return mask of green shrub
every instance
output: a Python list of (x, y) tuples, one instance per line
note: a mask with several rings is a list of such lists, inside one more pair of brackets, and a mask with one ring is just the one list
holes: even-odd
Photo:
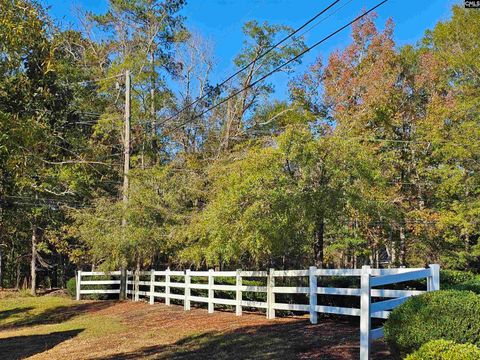
[(458, 344), (454, 342), (441, 339), (442, 340), (433, 340), (421, 346), (420, 349), (409, 355), (404, 360), (476, 360), (480, 359), (480, 349), (476, 346), (472, 344)]
[(450, 270), (442, 270), (440, 273), (440, 280), (441, 288), (445, 290), (449, 289), (463, 291), (472, 291), (480, 295), (480, 276), (468, 271)]
[(404, 356), (418, 349), (425, 343), (431, 340), (443, 339), (450, 340), (460, 343), (470, 343), (480, 346), (480, 297), (473, 292), (448, 290), (432, 292), (413, 297), (400, 306), (393, 310), (385, 324), (385, 338), (395, 356)]
[(76, 279), (74, 276), (67, 281), (66, 286), (67, 293), (73, 298), (75, 298), (76, 294)]
[(465, 282), (459, 284), (452, 287), (452, 289), (463, 291), (471, 291), (477, 294), (480, 294), (480, 276), (475, 277), (475, 278)]
[[(66, 288), (67, 292), (72, 298), (76, 298), (76, 278), (72, 277), (67, 281)], [(82, 299), (95, 300), (102, 300), (108, 299), (108, 294), (89, 294), (87, 295), (82, 295)], [(114, 288), (110, 285), (88, 285), (86, 286), (82, 285), (82, 289), (111, 289)], [(103, 276), (95, 276), (87, 278), (90, 280), (102, 280), (109, 279), (109, 277)]]
[(476, 275), (471, 272), (467, 271), (451, 270), (440, 270), (440, 281), (442, 289), (449, 289), (457, 285), (473, 280)]

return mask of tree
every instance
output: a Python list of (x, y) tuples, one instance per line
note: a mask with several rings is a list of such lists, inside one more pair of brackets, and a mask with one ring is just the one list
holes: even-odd
[(480, 15), (454, 5), (452, 17), (449, 21), (438, 23), (432, 31), (428, 31), (419, 50), (419, 61), (418, 81), (429, 100), (425, 110), (425, 125), (421, 128), (423, 140), (432, 145), (430, 155), (425, 165), (425, 171), (430, 181), (434, 184), (432, 193), (434, 200), (429, 210), (417, 214), (420, 218), (436, 219), (435, 233), (436, 239), (435, 246), (442, 248), (438, 253), (429, 255), (447, 265), (464, 269), (479, 264), (479, 244), (480, 228), (477, 219), (480, 212), (479, 193), (478, 161), (480, 133), (478, 88), (480, 83), (480, 68), (477, 59), (480, 54), (478, 46)]
[(202, 179), (192, 170), (176, 168), (174, 163), (168, 166), (158, 166), (148, 169), (136, 169), (131, 174), (131, 185), (127, 204), (106, 198), (100, 198), (96, 200), (92, 208), (80, 211), (76, 210), (69, 213), (74, 220), (74, 225), (70, 229), (71, 234), (79, 238), (88, 250), (81, 262), (88, 263), (108, 269), (114, 269), (119, 267), (152, 265), (156, 263), (163, 264), (168, 263), (173, 265), (176, 261), (175, 257), (178, 246), (174, 235), (177, 230), (188, 221), (190, 212), (196, 201), (203, 196), (201, 189)]
[[(133, 152), (132, 160), (142, 166), (155, 164), (162, 160), (161, 152), (165, 153), (165, 149), (160, 149), (160, 139), (157, 127), (157, 123), (161, 113), (159, 104), (167, 105), (171, 95), (165, 83), (167, 76), (176, 76), (180, 70), (178, 65), (175, 61), (175, 44), (186, 40), (189, 36), (183, 25), (184, 18), (178, 14), (184, 4), (185, 0), (168, 0), (164, 1), (142, 0), (111, 0), (107, 11), (103, 15), (88, 14), (88, 18), (92, 23), (105, 36), (101, 46), (106, 50), (101, 52), (101, 63), (109, 63), (107, 75), (113, 76), (121, 74), (128, 68), (134, 75), (132, 102)], [(122, 103), (115, 100), (118, 95), (114, 88), (109, 88), (111, 103), (116, 103), (115, 111), (121, 114)]]
[[(256, 21), (250, 21), (244, 24), (243, 31), (246, 37), (242, 51), (233, 61), (237, 69), (246, 69), (238, 75), (238, 79), (233, 81), (226, 92), (226, 97), (239, 91), (245, 89), (218, 108), (211, 116), (215, 119), (220, 118), (220, 134), (217, 153), (230, 149), (237, 143), (249, 138), (248, 129), (252, 124), (253, 117), (247, 121), (246, 116), (256, 110), (257, 106), (271, 94), (274, 89), (272, 85), (265, 81), (258, 84), (254, 87), (250, 87), (253, 82), (265, 75), (282, 63), (292, 58), (306, 48), (302, 38), (294, 37), (290, 43), (275, 48), (262, 58), (258, 59), (261, 55), (273, 46), (283, 34), (293, 32), (291, 28), (280, 25), (271, 25), (267, 23), (260, 24)], [(283, 69), (288, 73), (292, 69)]]
[[(23, 231), (28, 225), (30, 236), (30, 277), (32, 294), (36, 291), (37, 265), (49, 270), (52, 266), (43, 258), (51, 253), (52, 247), (45, 237), (46, 229), (64, 220), (63, 206), (80, 206), (88, 195), (87, 184), (92, 181), (92, 172), (100, 172), (94, 167), (103, 163), (91, 158), (97, 154), (88, 146), (89, 136), (92, 132), (91, 126), (78, 126), (77, 122), (81, 117), (77, 114), (82, 102), (94, 98), (89, 90), (79, 84), (85, 77), (84, 67), (78, 66), (81, 57), (82, 39), (78, 33), (71, 31), (62, 32), (55, 28), (41, 6), (34, 2), (24, 1), (2, 2), (2, 25), (6, 31), (2, 33), (2, 61), (0, 67), (2, 78), (0, 82), (0, 116), (4, 142), (1, 147), (2, 170), (1, 183), (5, 191), (2, 197), (2, 224), (5, 216), (17, 226), (19, 244), (25, 244)], [(21, 222), (12, 219), (19, 216), (27, 221)], [(17, 251), (26, 251), (26, 246), (22, 245)], [(11, 261), (18, 261), (19, 256), (12, 256)]]
[(334, 224), (348, 212), (348, 208), (363, 211), (358, 203), (365, 201), (366, 194), (366, 184), (376, 182), (375, 172), (365, 150), (357, 143), (332, 137), (315, 138), (307, 125), (288, 126), (283, 134), (232, 155), (211, 167), (209, 171), (211, 185), (211, 195), (204, 210), (198, 213), (193, 219), (186, 248), (183, 252), (184, 258), (197, 264), (228, 266), (243, 264), (266, 266), (275, 264), (283, 267), (298, 266), (306, 259), (313, 259), (318, 266), (324, 266), (324, 226)]

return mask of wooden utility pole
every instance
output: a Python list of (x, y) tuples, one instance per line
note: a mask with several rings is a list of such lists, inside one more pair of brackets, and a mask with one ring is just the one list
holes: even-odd
[[(130, 79), (130, 71), (126, 69), (125, 76), (125, 106), (124, 137), (124, 169), (123, 176), (124, 174), (123, 185), (123, 201), (125, 204), (128, 200), (128, 194), (129, 182), (128, 175), (130, 167), (130, 86), (131, 88)], [(125, 218), (122, 222), (126, 222)]]
[(151, 76), (151, 87), (150, 92), (151, 102), (150, 106), (151, 126), (152, 127), (151, 132), (152, 139), (151, 142), (152, 149), (153, 163), (155, 164), (157, 163), (157, 159), (158, 145), (156, 137), (157, 137), (156, 115), (155, 92), (156, 83), (155, 78), (155, 58), (154, 49), (152, 48), (150, 56)]
[[(123, 199), (124, 207), (126, 208), (128, 200), (129, 180), (128, 176), (130, 168), (130, 101), (131, 97), (130, 92), (131, 88), (130, 75), (130, 71), (126, 69), (125, 76), (125, 107), (124, 114), (125, 118), (124, 123), (124, 155), (123, 188)], [(123, 266), (121, 269), (120, 290), (120, 300), (126, 300), (127, 278), (127, 274), (126, 270)], [(122, 222), (122, 228), (126, 227), (126, 219), (127, 218), (123, 217)]]

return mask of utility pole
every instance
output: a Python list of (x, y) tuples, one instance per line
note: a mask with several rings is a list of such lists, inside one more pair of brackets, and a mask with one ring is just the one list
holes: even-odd
[(151, 99), (150, 110), (151, 122), (152, 130), (151, 128), (152, 134), (151, 132), (152, 139), (151, 143), (153, 156), (153, 163), (156, 164), (157, 162), (157, 155), (158, 145), (156, 137), (157, 136), (156, 115), (155, 92), (156, 83), (155, 74), (155, 55), (153, 46), (150, 55), (151, 77), (151, 84), (150, 95)]
[[(130, 168), (130, 89), (131, 85), (130, 80), (130, 71), (126, 69), (125, 76), (125, 107), (124, 114), (125, 112), (124, 131), (124, 168), (123, 177), (124, 175), (123, 184), (123, 201), (125, 204), (128, 200), (128, 194), (129, 182), (128, 175)], [(125, 225), (126, 221), (127, 220), (123, 219), (122, 225)]]
[[(130, 98), (131, 100), (130, 93), (131, 88), (130, 75), (130, 71), (126, 69), (125, 74), (125, 107), (124, 114), (125, 118), (124, 123), (124, 160), (123, 183), (123, 199), (124, 207), (126, 208), (128, 200), (129, 180), (128, 176), (130, 168)], [(120, 291), (120, 300), (126, 300), (127, 280), (127, 272), (124, 266), (121, 268)], [(126, 227), (126, 219), (127, 218), (123, 217), (122, 222), (122, 228)]]

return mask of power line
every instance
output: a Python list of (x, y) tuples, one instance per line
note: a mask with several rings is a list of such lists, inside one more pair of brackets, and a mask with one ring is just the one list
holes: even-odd
[[(329, 18), (337, 13), (351, 3), (354, 0), (349, 0), (341, 6), (333, 11), (327, 15), (299, 34), (298, 33), (298, 37), (302, 37), (303, 36), (315, 28)], [(278, 49), (284, 49), (287, 45), (288, 44), (284, 44)]]
[(123, 76), (123, 74), (116, 74), (118, 75), (109, 76), (107, 77), (94, 79), (81, 81), (69, 83), (70, 85), (79, 84), (86, 84), (103, 81), (106, 80), (116, 78)]
[(280, 65), (271, 71), (247, 86), (235, 92), (229, 96), (218, 103), (208, 108), (199, 114), (177, 126), (172, 129), (171, 132), (178, 129), (193, 121), (226, 102), (240, 93), (251, 88), (265, 79), (278, 71), (282, 68), (296, 60), (316, 47), (340, 32), (347, 28), (354, 23), (367, 15), (388, 1), (389, 0), (384, 0), (379, 3), (365, 12), (330, 34), (303, 51), (294, 57)]
[(160, 126), (173, 119), (181, 113), (205, 98), (217, 89), (219, 89), (229, 81), (245, 70), (253, 64), (264, 57), (285, 41), (289, 39), (311, 23), (335, 5), (342, 0), (335, 0), (329, 5), (318, 13), (304, 24), (288, 35), (259, 55), (254, 59), (219, 84), (218, 84), (212, 89), (201, 96), (192, 102), (186, 105), (174, 114), (159, 124)]
[[(318, 26), (326, 20), (340, 11), (350, 4), (354, 0), (349, 0), (341, 6), (330, 13), (316, 22), (314, 24), (297, 35), (298, 38), (303, 36)], [(203, 98), (201, 98), (187, 105), (182, 109), (175, 114), (177, 115), (183, 111), (188, 107), (194, 105), (198, 101)], [(135, 121), (135, 124), (151, 124), (151, 120), (141, 120), (139, 121)], [(170, 117), (161, 121), (160, 121), (158, 125), (161, 126), (173, 118), (174, 117)], [(289, 44), (284, 44), (278, 48), (283, 49)], [(81, 124), (79, 121), (75, 123)], [(217, 85), (217, 87), (222, 85), (223, 83), (221, 85)], [(280, 41), (277, 45), (281, 43)], [(301, 29), (299, 28), (297, 31)], [(234, 74), (232, 77), (236, 75)], [(287, 38), (283, 39), (286, 40)], [(96, 113), (99, 115), (101, 114)]]
[(472, 143), (464, 143), (454, 142), (447, 139), (437, 139), (429, 141), (425, 140), (411, 140), (393, 139), (389, 139), (373, 137), (352, 136), (334, 135), (332, 136), (343, 139), (358, 140), (374, 142), (386, 142), (402, 144), (421, 144), (429, 146), (434, 145), (437, 143), (442, 143), (450, 145), (463, 147), (472, 145)]
[(332, 12), (312, 25), (312, 26), (306, 29), (301, 33), (297, 36), (299, 37), (303, 36), (310, 31), (316, 27), (324, 21), (332, 16), (337, 13), (344, 8), (354, 0), (350, 0), (348, 1), (337, 9)]
[[(43, 206), (68, 206), (80, 208), (91, 207), (84, 202), (71, 199), (63, 199), (46, 198), (42, 198), (27, 196), (13, 196), (5, 195), (2, 197), (0, 197), (0, 202), (3, 203), (17, 205)], [(11, 198), (13, 200), (7, 200)]]

